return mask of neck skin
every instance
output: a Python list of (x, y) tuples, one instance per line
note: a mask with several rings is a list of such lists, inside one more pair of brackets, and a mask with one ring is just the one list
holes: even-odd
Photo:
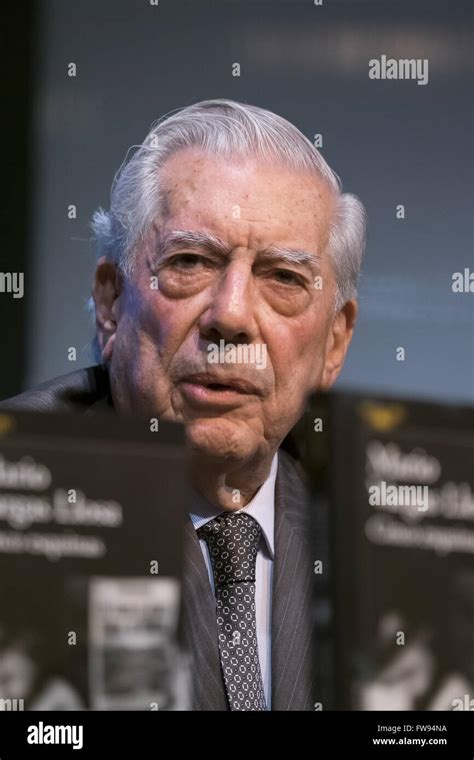
[(262, 459), (248, 461), (231, 467), (227, 464), (204, 461), (199, 457), (192, 457), (190, 470), (192, 483), (196, 489), (210, 504), (225, 511), (236, 511), (247, 505), (253, 498), (261, 486), (269, 476), (273, 459), (275, 452), (271, 452)]

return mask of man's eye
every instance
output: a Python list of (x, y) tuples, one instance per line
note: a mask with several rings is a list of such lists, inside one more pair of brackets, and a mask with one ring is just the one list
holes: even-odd
[(196, 266), (200, 264), (204, 264), (204, 258), (199, 255), (191, 253), (185, 253), (181, 254), (174, 255), (170, 260), (170, 265), (177, 269), (191, 269), (196, 268)]
[(303, 283), (302, 279), (299, 275), (294, 272), (289, 270), (280, 269), (274, 271), (273, 275), (281, 284), (288, 285), (302, 285)]

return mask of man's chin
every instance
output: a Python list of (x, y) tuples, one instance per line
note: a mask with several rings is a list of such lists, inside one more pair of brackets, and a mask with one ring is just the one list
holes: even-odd
[(186, 441), (193, 459), (216, 464), (228, 462), (238, 463), (250, 458), (255, 450), (255, 442), (253, 434), (245, 423), (220, 417), (199, 419), (186, 422)]

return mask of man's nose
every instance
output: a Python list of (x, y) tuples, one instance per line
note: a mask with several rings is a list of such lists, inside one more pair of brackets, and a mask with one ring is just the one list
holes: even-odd
[(222, 339), (229, 342), (251, 342), (257, 338), (257, 328), (254, 315), (255, 307), (255, 296), (251, 266), (249, 262), (236, 260), (229, 263), (224, 273), (210, 295), (211, 301), (207, 310), (203, 313), (200, 323), (201, 334), (205, 339), (214, 341)]

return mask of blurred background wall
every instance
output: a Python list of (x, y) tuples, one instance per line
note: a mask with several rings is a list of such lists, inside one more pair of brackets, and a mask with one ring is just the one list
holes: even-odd
[[(111, 182), (128, 149), (143, 139), (153, 121), (172, 109), (211, 97), (232, 98), (273, 110), (296, 124), (310, 138), (322, 134), (322, 153), (343, 181), (344, 189), (360, 196), (370, 216), (368, 249), (360, 287), (360, 316), (356, 334), (338, 386), (459, 402), (472, 401), (474, 369), (473, 294), (452, 292), (452, 274), (473, 265), (472, 69), (472, 7), (468, 0), (324, 0), (320, 7), (311, 0), (161, 0), (154, 6), (147, 0), (42, 0), (28, 5), (29, 18), (10, 21), (9, 36), (19, 34), (28, 51), (8, 53), (13, 102), (30, 102), (29, 141), (22, 132), (13, 148), (3, 145), (15, 188), (23, 180), (20, 209), (15, 201), (10, 234), (2, 237), (2, 272), (20, 263), (25, 272), (25, 297), (20, 302), (2, 293), (3, 325), (16, 373), (3, 372), (0, 390), (3, 396), (93, 363), (89, 348), (93, 332), (86, 310), (94, 263), (89, 224), (95, 207), (108, 207)], [(423, 86), (414, 81), (369, 79), (368, 60), (381, 57), (429, 59), (429, 83)], [(68, 219), (68, 205), (77, 206), (77, 219)], [(396, 206), (405, 205), (405, 219), (396, 219)], [(77, 65), (77, 77), (68, 77), (68, 63)], [(68, 361), (69, 346), (77, 349), (77, 361)], [(405, 348), (405, 361), (396, 361), (397, 347)], [(242, 76), (232, 76), (232, 65), (239, 62)], [(26, 175), (22, 168), (25, 155), (29, 161)], [(21, 109), (15, 125), (22, 130)]]

